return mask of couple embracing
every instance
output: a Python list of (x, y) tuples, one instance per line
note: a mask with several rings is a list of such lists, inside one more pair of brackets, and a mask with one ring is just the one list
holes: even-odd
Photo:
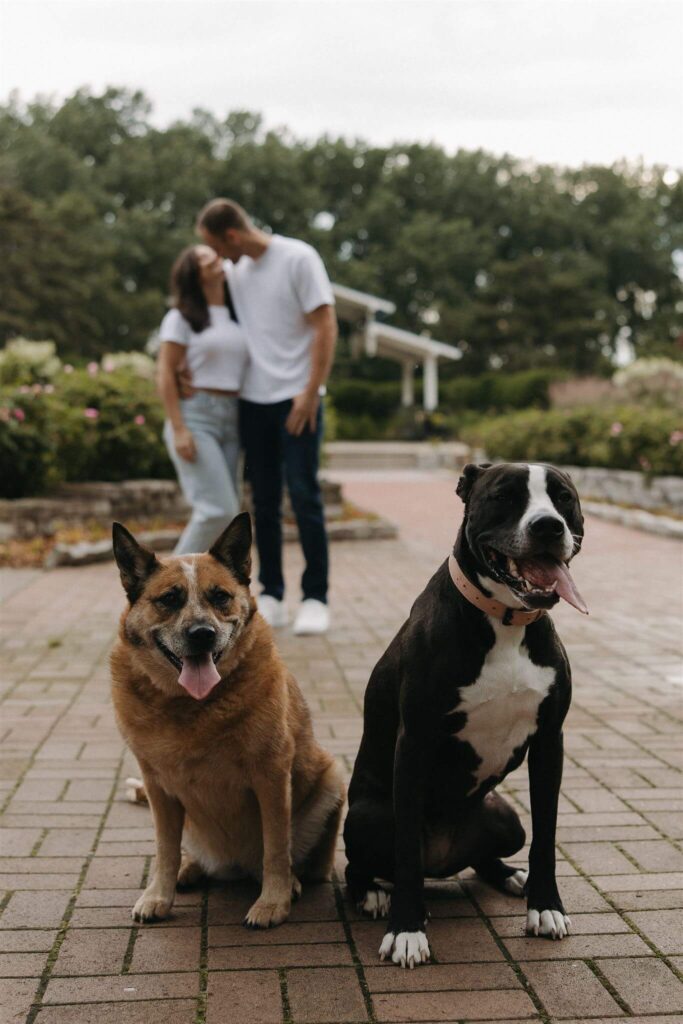
[(322, 260), (312, 247), (301, 241), (260, 231), (237, 202), (216, 198), (200, 212), (196, 226), (203, 243), (184, 249), (174, 264), (171, 277), (174, 306), (165, 316), (160, 329), (159, 385), (166, 412), (165, 441), (193, 514), (176, 547), (176, 554), (206, 551), (239, 509), (238, 469), (240, 446), (245, 454), (245, 475), (252, 487), (261, 590), (258, 609), (272, 626), (284, 626), (288, 622), (283, 600), (281, 500), (285, 475), (306, 564), (302, 579), (302, 601), (293, 628), (299, 634), (326, 632), (329, 625), (327, 540), (322, 499), (317, 475), (323, 424), (322, 398), (332, 362), (337, 333), (333, 293)]

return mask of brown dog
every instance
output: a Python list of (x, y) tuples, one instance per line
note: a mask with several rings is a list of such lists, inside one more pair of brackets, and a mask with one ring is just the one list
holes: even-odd
[[(119, 639), (111, 657), (113, 702), (121, 731), (138, 760), (155, 821), (157, 853), (154, 875), (133, 909), (134, 920), (148, 921), (168, 916), (177, 884), (191, 884), (204, 875), (227, 878), (249, 875), (262, 881), (261, 894), (248, 912), (244, 923), (254, 927), (276, 926), (288, 917), (292, 895), (300, 892), (299, 878), (329, 879), (345, 789), (332, 757), (315, 742), (308, 709), (296, 681), (280, 661), (269, 627), (258, 613), (249, 589), (251, 528), (248, 514), (239, 514), (207, 553), (159, 560), (118, 523), (113, 528), (114, 551), (129, 604), (121, 619)], [(186, 852), (181, 863), (181, 839)]]

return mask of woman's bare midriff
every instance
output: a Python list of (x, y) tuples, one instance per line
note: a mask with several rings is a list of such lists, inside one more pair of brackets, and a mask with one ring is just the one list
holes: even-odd
[(201, 387), (195, 390), (219, 396), (232, 397), (236, 397), (240, 392), (233, 390), (225, 390)]

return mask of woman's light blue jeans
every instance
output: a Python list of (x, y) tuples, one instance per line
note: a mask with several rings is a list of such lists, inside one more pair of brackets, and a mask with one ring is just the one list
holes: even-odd
[(188, 461), (179, 456), (175, 449), (173, 431), (170, 422), (166, 421), (164, 428), (164, 439), (186, 499), (192, 508), (192, 515), (175, 548), (175, 554), (195, 553), (207, 551), (239, 510), (239, 503), (237, 479), (239, 455), (238, 400), (235, 396), (211, 394), (205, 391), (197, 391), (193, 397), (180, 401), (182, 416), (187, 428), (193, 435), (197, 453), (195, 461)]

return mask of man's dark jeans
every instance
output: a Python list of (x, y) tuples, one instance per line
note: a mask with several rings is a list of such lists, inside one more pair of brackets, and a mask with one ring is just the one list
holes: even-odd
[(306, 566), (302, 579), (303, 599), (313, 598), (326, 603), (328, 583), (328, 551), (322, 497), (317, 477), (323, 421), (322, 403), (318, 413), (316, 430), (312, 432), (308, 426), (300, 436), (290, 435), (284, 426), (293, 402), (288, 400), (273, 404), (261, 404), (240, 400), (240, 432), (245, 454), (245, 475), (252, 487), (259, 565), (259, 579), (264, 593), (281, 601), (285, 590), (282, 568), (282, 526), (281, 511), (284, 476), (297, 523)]

